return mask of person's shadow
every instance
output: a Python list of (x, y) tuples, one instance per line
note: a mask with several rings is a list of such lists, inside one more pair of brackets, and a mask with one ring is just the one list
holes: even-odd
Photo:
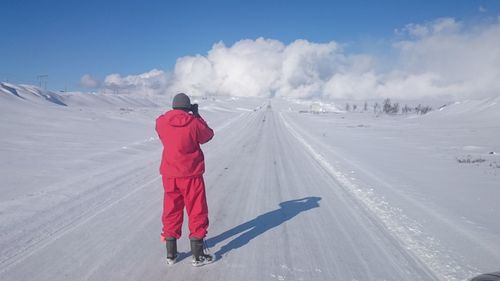
[(305, 198), (287, 201), (279, 204), (280, 208), (258, 216), (256, 218), (239, 225), (216, 236), (208, 239), (206, 241), (208, 247), (212, 247), (221, 242), (231, 237), (240, 234), (238, 236), (223, 246), (215, 254), (216, 260), (229, 251), (242, 247), (258, 236), (271, 229), (280, 225), (296, 216), (300, 213), (315, 208), (319, 207), (319, 202), (322, 197), (307, 197)]

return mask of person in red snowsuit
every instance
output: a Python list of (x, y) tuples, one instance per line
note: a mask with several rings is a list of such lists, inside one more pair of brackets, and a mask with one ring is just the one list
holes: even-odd
[(193, 255), (193, 265), (198, 266), (212, 261), (212, 257), (203, 252), (203, 239), (206, 235), (209, 223), (205, 187), (203, 176), (205, 170), (204, 155), (199, 145), (209, 142), (214, 136), (213, 131), (198, 113), (198, 104), (191, 105), (189, 97), (181, 92), (175, 96), (172, 103), (172, 109), (156, 119), (156, 130), (163, 145), (163, 151), (160, 169), (164, 190), (164, 201), (162, 218), (163, 226), (161, 237), (166, 242), (167, 250), (167, 263), (174, 264), (177, 256), (176, 240), (180, 238), (183, 220), (183, 213), (185, 207), (188, 215), (189, 237), (191, 241), (191, 248)]

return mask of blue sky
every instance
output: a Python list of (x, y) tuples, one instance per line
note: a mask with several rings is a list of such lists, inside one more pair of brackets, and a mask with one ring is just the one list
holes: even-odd
[(378, 42), (392, 39), (395, 28), (401, 28), (410, 23), (421, 23), (443, 17), (451, 17), (463, 21), (480, 21), (486, 18), (496, 18), (500, 10), (500, 1), (495, 0), (431, 1), (364, 1), (359, 0), (341, 1), (259, 1), (144, 1), (44, 0), (3, 0), (0, 21), (0, 32), (3, 38), (0, 48), (0, 80), (18, 83), (36, 83), (36, 74), (49, 74), (49, 88), (57, 90), (67, 87), (71, 90), (77, 89), (80, 78), (85, 74), (90, 74), (101, 79), (112, 72), (124, 75), (143, 73), (155, 68), (168, 71), (173, 68), (178, 57), (205, 53), (219, 40), (229, 45), (244, 38), (255, 39), (259, 37), (276, 39), (286, 44), (298, 39), (305, 39), (312, 42), (323, 42), (334, 41), (347, 44), (351, 50), (360, 51), (370, 48)]

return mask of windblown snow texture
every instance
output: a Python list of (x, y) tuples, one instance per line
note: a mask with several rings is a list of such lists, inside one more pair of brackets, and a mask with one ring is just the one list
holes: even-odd
[(199, 99), (200, 112), (215, 130), (214, 140), (203, 146), (207, 164), (206, 181), (211, 225), (206, 242), (217, 259), (214, 264), (195, 269), (190, 264), (188, 238), (179, 240), (180, 259), (174, 266), (166, 266), (164, 246), (159, 240), (163, 191), (158, 171), (162, 148), (154, 131), (154, 119), (169, 108), (169, 101), (129, 95), (57, 94), (31, 87), (2, 83), (0, 94), (0, 178), (0, 280), (142, 280), (444, 280), (465, 280), (481, 273), (498, 271), (500, 262), (499, 183), (500, 169), (499, 100), (467, 101), (452, 104), (423, 116), (377, 116), (370, 112), (344, 112), (336, 104), (323, 104), (326, 113), (308, 114), (308, 102), (278, 99), (220, 98)]

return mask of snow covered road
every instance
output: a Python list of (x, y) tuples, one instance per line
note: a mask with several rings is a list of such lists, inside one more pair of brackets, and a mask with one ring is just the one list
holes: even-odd
[[(90, 184), (95, 187), (48, 211), (28, 217), (21, 228), (23, 233), (7, 232), (10, 247), (2, 255), (2, 280), (199, 280), (203, 277), (214, 280), (434, 280), (432, 274), (393, 239), (377, 221), (339, 188), (337, 183), (317, 162), (288, 131), (279, 115), (270, 108), (246, 115), (218, 132), (213, 142), (206, 146), (208, 172), (206, 176), (209, 200), (211, 224), (208, 244), (219, 259), (214, 265), (194, 270), (186, 258), (172, 267), (165, 266), (163, 248), (158, 239), (162, 192), (160, 180), (157, 174), (157, 149), (143, 152), (141, 156), (126, 165), (94, 175), (77, 184)], [(180, 251), (188, 253), (187, 238), (180, 242)]]
[(344, 160), (324, 152), (333, 149), (312, 136), (287, 111), (285, 106), (275, 106), (273, 101), (267, 102), (254, 110), (222, 115), (208, 112), (208, 120), (216, 132), (215, 139), (204, 146), (207, 168), (205, 176), (210, 214), (210, 225), (207, 243), (218, 259), (214, 264), (194, 269), (190, 263), (188, 239), (185, 235), (179, 242), (180, 261), (172, 267), (165, 264), (164, 246), (159, 240), (163, 190), (158, 172), (161, 147), (157, 140), (144, 136), (145, 142), (133, 143), (125, 149), (110, 150), (103, 158), (102, 166), (90, 168), (79, 177), (66, 178), (45, 191), (12, 200), (5, 200), (0, 205), (0, 280), (263, 280), (464, 280), (478, 272), (462, 260), (440, 253), (440, 244), (429, 242), (434, 236), (421, 234), (418, 222), (412, 220), (401, 210), (356, 182), (358, 178), (339, 169), (335, 164)]

